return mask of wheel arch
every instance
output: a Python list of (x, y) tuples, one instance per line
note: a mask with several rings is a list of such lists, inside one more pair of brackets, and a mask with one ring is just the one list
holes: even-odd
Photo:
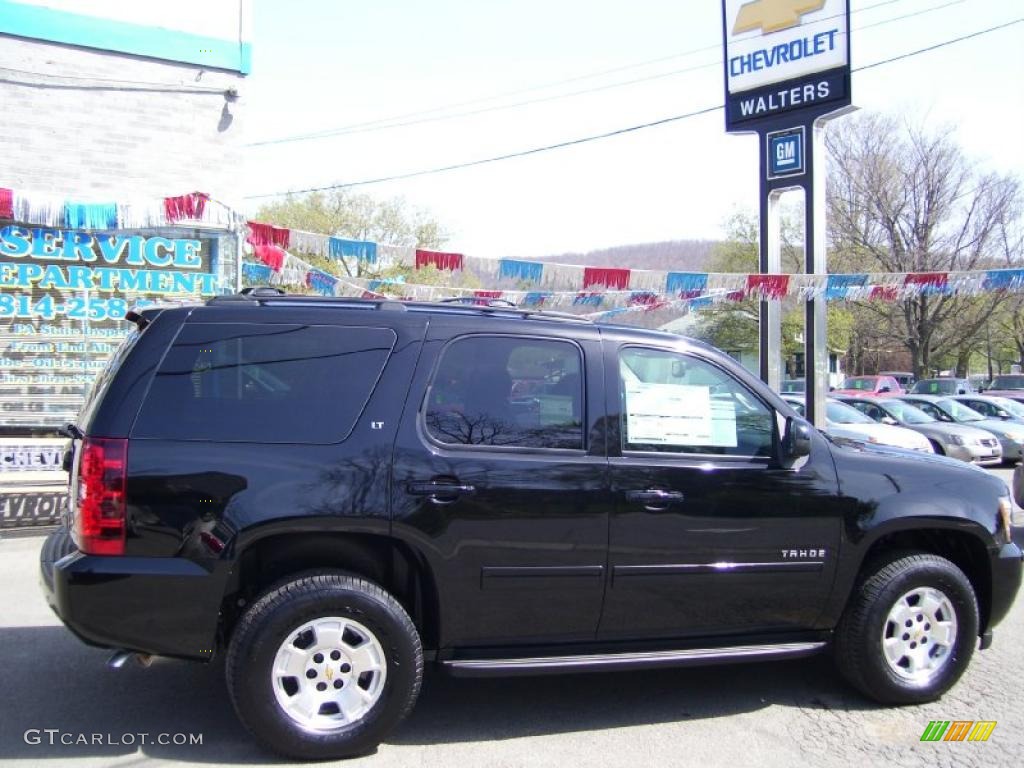
[(274, 531), (250, 539), (243, 548), (235, 552), (234, 562), (221, 605), (220, 642), (226, 645), (240, 616), (251, 603), (271, 586), (293, 575), (321, 570), (340, 570), (360, 576), (378, 584), (395, 598), (410, 616), (419, 633), (424, 649), (436, 649), (439, 636), (439, 613), (437, 589), (433, 575), (425, 559), (405, 543), (383, 533), (319, 531)]
[(920, 553), (932, 554), (947, 559), (963, 571), (972, 585), (978, 603), (979, 619), (979, 633), (985, 632), (989, 625), (992, 607), (992, 578), (988, 548), (980, 536), (962, 528), (929, 527), (894, 530), (881, 534), (869, 544), (861, 563), (855, 583), (874, 570), (883, 562), (899, 554)]

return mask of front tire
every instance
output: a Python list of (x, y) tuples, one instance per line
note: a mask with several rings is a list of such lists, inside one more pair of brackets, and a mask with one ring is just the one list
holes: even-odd
[(271, 589), (252, 604), (238, 623), (229, 646), (226, 667), (227, 687), (239, 718), (254, 737), (271, 750), (296, 759), (324, 759), (348, 757), (369, 753), (411, 711), (422, 681), (423, 656), (418, 633), (402, 606), (377, 584), (340, 572), (300, 576)]
[(969, 664), (978, 635), (979, 617), (976, 597), (969, 580), (957, 566), (945, 558), (928, 554), (904, 555), (880, 564), (867, 573), (852, 596), (836, 632), (836, 661), (842, 675), (856, 688), (870, 698), (885, 704), (914, 704), (936, 700), (955, 684)]

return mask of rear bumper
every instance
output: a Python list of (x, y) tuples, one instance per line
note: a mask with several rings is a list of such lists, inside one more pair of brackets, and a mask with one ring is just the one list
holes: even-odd
[(1021, 546), (1024, 542), (1024, 528), (1015, 528), (1014, 533), (1014, 542), (1004, 545), (992, 562), (992, 599), (989, 620), (985, 629), (990, 630), (1002, 620), (1009, 611), (1017, 595), (1021, 584), (1023, 567)]
[(47, 602), (64, 624), (85, 643), (100, 647), (119, 648), (151, 654), (196, 659), (210, 659), (214, 653), (219, 612), (224, 580), (217, 570), (211, 571), (192, 561), (181, 558), (107, 557), (85, 555), (76, 549), (65, 528), (47, 536), (40, 557), (40, 582)]

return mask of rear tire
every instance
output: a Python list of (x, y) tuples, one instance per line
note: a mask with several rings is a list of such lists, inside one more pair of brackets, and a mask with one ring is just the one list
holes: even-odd
[(421, 687), (423, 656), (418, 632), (400, 604), (378, 585), (355, 576), (335, 572), (297, 577), (272, 588), (252, 604), (239, 621), (230, 643), (226, 663), (227, 687), (240, 720), (257, 740), (273, 751), (292, 758), (320, 760), (356, 756), (372, 752), (382, 740), (410, 711)]
[(936, 700), (955, 684), (967, 667), (977, 641), (979, 622), (975, 593), (965, 574), (948, 559), (929, 554), (900, 555), (877, 564), (865, 575), (852, 595), (836, 632), (835, 655), (840, 672), (852, 685), (868, 697), (885, 704), (913, 704)]

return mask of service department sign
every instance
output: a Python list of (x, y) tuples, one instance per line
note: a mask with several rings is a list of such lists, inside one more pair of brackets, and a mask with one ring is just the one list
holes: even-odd
[(726, 131), (753, 131), (757, 121), (774, 118), (794, 112), (808, 110), (822, 115), (850, 105), (849, 70), (849, 0), (723, 0), (723, 32), (725, 44)]

